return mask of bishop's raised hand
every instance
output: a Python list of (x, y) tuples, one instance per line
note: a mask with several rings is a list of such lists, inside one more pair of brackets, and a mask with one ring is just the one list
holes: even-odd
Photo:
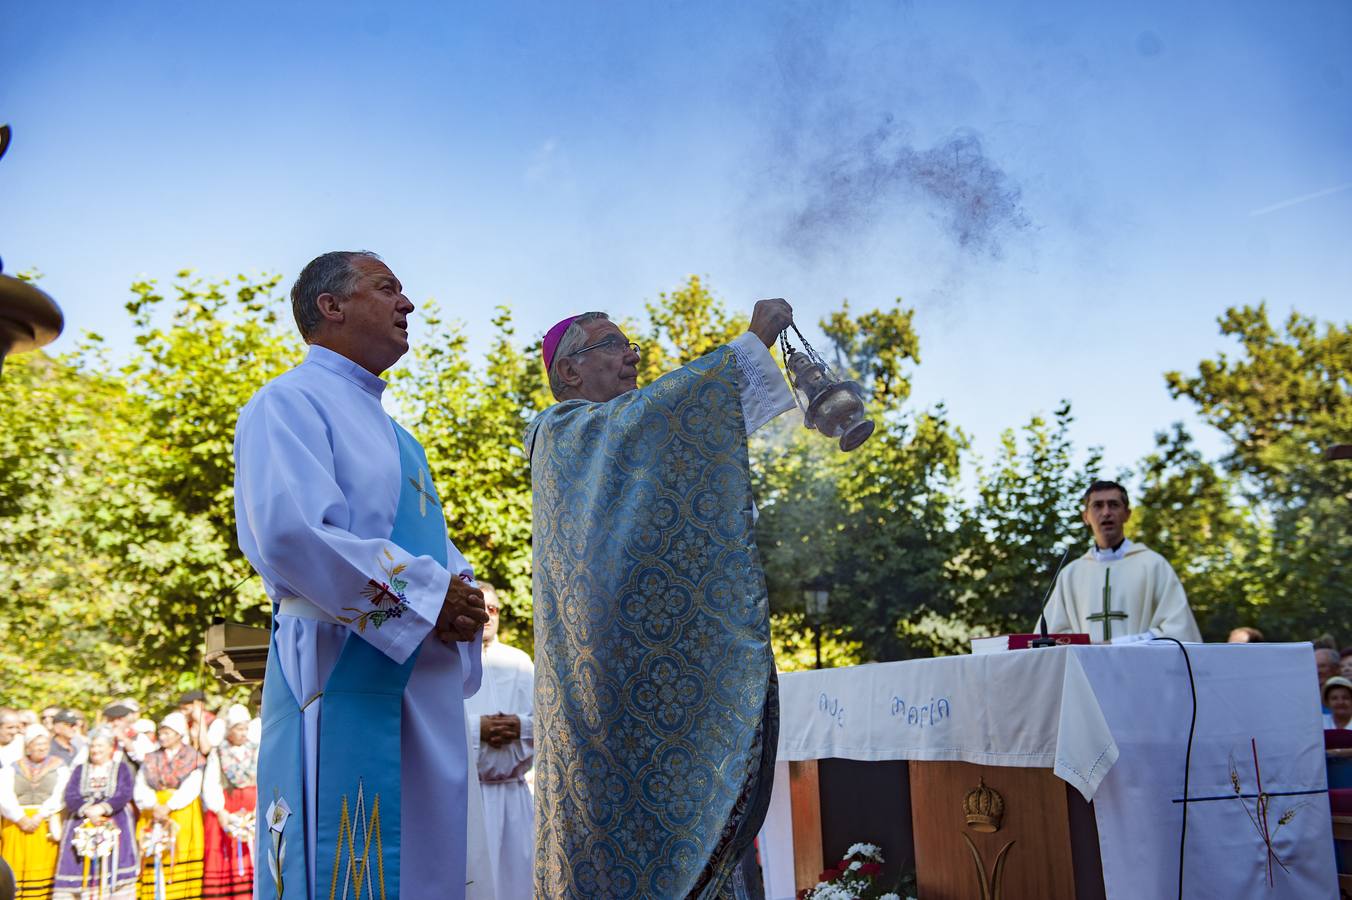
[(781, 298), (759, 300), (754, 307), (748, 331), (755, 334), (768, 348), (772, 347), (780, 334), (793, 323), (792, 307), (787, 301)]

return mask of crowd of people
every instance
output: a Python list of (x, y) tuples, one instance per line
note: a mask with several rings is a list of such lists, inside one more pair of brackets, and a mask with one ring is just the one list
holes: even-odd
[[(242, 900), (253, 897), (257, 809), (257, 764), (262, 722), (239, 703), (211, 712), (202, 691), (190, 691), (156, 725), (133, 699), (120, 699), (103, 709), (92, 726), (82, 712), (53, 705), (38, 711), (0, 706), (0, 854), (14, 871), (20, 900)], [(472, 900), (525, 900), (533, 895), (534, 843), (532, 781), (533, 743), (533, 664), (528, 654), (497, 640), (500, 606), (495, 589), (484, 583), (488, 621), (483, 630), (483, 678), (480, 692), (465, 701), (470, 759), (480, 775), (470, 803), (477, 854), (471, 865), (467, 895)]]
[(1339, 651), (1330, 637), (1315, 641), (1315, 659), (1326, 730), (1342, 730), (1352, 728), (1352, 647), (1346, 647)]
[(92, 728), (80, 711), (54, 706), (38, 711), (0, 707), (0, 852), (13, 871), (19, 898), (69, 900), (189, 900), (245, 900), (252, 897), (257, 756), (261, 725), (243, 704), (230, 705), (217, 715), (207, 709), (204, 693), (193, 690), (180, 697), (178, 708), (154, 723), (133, 699), (120, 699), (102, 710)]

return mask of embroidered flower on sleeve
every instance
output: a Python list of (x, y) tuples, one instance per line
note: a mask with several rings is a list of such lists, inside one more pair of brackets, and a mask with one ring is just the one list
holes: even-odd
[(378, 630), (387, 620), (400, 618), (409, 607), (405, 591), (408, 585), (407, 580), (398, 576), (408, 567), (402, 563), (397, 564), (388, 549), (383, 549), (384, 559), (377, 559), (384, 578), (379, 580), (372, 577), (362, 589), (362, 595), (369, 603), (372, 609), (345, 607), (344, 611), (356, 613), (353, 617), (337, 617), (340, 622), (351, 625), (355, 624), (359, 632), (364, 632), (368, 623)]

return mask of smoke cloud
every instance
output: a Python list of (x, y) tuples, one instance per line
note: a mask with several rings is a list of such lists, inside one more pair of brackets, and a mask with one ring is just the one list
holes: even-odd
[(776, 241), (799, 262), (810, 264), (827, 252), (838, 258), (864, 252), (878, 264), (891, 254), (898, 263), (921, 256), (934, 265), (937, 251), (954, 267), (979, 258), (1000, 258), (1008, 241), (1031, 226), (1017, 178), (991, 156), (973, 122), (989, 120), (993, 99), (967, 59), (953, 56), (927, 38), (905, 4), (880, 17), (847, 4), (799, 6), (798, 13), (780, 17), (766, 45), (769, 62), (757, 70), (779, 76), (761, 81), (759, 117), (766, 131), (747, 203), (756, 216), (770, 212), (779, 224), (773, 231)]
[(782, 237), (793, 251), (811, 256), (839, 240), (868, 230), (902, 206), (907, 211), (922, 210), (962, 251), (999, 257), (1004, 237), (1029, 225), (1029, 219), (1022, 207), (1020, 186), (996, 163), (988, 157), (978, 136), (968, 133), (954, 136), (922, 150), (914, 145), (903, 129), (892, 124), (890, 116), (882, 125), (854, 139), (833, 146), (816, 159), (807, 160), (798, 174), (797, 198)]

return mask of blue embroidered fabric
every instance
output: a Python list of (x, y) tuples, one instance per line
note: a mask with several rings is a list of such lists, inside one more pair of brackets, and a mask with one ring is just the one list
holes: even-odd
[(765, 818), (777, 737), (777, 710), (765, 583), (754, 538), (746, 437), (733, 350), (726, 346), (640, 389), (605, 403), (567, 401), (542, 412), (526, 434), (534, 491), (533, 535), (536, 678), (537, 896), (554, 898), (725, 897), (739, 879), (737, 865)]

